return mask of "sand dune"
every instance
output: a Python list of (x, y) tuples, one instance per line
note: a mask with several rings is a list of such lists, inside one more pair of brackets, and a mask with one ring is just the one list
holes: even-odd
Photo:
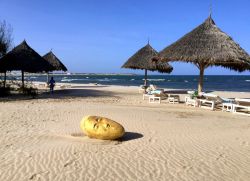
[[(156, 104), (152, 105), (142, 100), (136, 89), (132, 87), (128, 88), (115, 86), (109, 87), (94, 87), (99, 96), (95, 96), (91, 90), (83, 87), (74, 92), (74, 87), (65, 97), (63, 92), (55, 93), (54, 97), (45, 96), (34, 100), (16, 100), (5, 102), (0, 102), (0, 180), (124, 180), (228, 180), (250, 180), (250, 118), (218, 111), (210, 111), (197, 108), (193, 108), (182, 105)], [(121, 140), (109, 141), (90, 139), (82, 134), (79, 125), (81, 118), (87, 115), (98, 115), (108, 117), (121, 123), (126, 128), (126, 134)], [(235, 96), (236, 93), (226, 93), (226, 95)], [(249, 92), (240, 96), (249, 96)], [(99, 93), (105, 92), (104, 97)], [(84, 89), (82, 95), (80, 89)]]

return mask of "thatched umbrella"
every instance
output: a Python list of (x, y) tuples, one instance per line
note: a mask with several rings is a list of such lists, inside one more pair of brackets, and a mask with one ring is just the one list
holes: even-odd
[(122, 67), (122, 68), (139, 69), (145, 70), (145, 73), (144, 86), (147, 86), (147, 70), (153, 71), (157, 71), (161, 73), (171, 73), (173, 69), (173, 67), (167, 63), (159, 61), (156, 59), (153, 58), (157, 57), (158, 52), (152, 48), (149, 43), (148, 44), (135, 53), (133, 56), (128, 59)]
[[(51, 71), (67, 71), (67, 69), (63, 63), (58, 59), (52, 51), (49, 52), (42, 57), (53, 67), (53, 70)], [(49, 73), (46, 75), (48, 75), (47, 78), (47, 83), (49, 79)]]
[(250, 70), (250, 58), (247, 52), (242, 49), (238, 44), (234, 42), (232, 38), (218, 28), (213, 20), (210, 15), (208, 19), (192, 31), (174, 43), (162, 50), (159, 54), (163, 61), (179, 61), (190, 62), (196, 65), (200, 70), (200, 76), (198, 88), (198, 91), (201, 92), (203, 88), (203, 81), (204, 71), (207, 67), (212, 66), (220, 66), (241, 72), (246, 70)]
[(25, 40), (21, 43), (21, 44), (17, 46), (0, 59), (0, 71), (5, 71), (3, 72), (17, 70), (21, 70), (22, 74), (22, 84), (24, 88), (24, 72), (29, 72), (33, 73), (53, 70), (53, 67), (36, 52), (27, 44)]

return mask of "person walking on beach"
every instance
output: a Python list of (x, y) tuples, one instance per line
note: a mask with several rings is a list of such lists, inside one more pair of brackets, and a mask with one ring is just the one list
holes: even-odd
[(50, 92), (53, 94), (54, 91), (55, 81), (52, 76), (49, 82), (50, 90)]

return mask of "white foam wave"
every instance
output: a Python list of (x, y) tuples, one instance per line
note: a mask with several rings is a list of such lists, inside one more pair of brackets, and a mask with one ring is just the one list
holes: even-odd
[(69, 82), (83, 80), (88, 80), (86, 79), (63, 79), (60, 81), (65, 82)]
[(97, 79), (98, 81), (102, 82), (106, 81), (105, 82), (117, 81), (119, 79), (113, 79), (105, 78), (103, 79)]
[[(165, 81), (165, 79), (147, 79), (149, 81)], [(141, 79), (144, 80), (145, 80), (145, 79)]]

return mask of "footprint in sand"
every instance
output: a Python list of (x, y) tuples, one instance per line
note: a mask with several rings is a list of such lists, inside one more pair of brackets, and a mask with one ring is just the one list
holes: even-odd
[(241, 143), (241, 147), (242, 146), (246, 147), (249, 146), (249, 142), (247, 141), (242, 141)]
[(223, 159), (227, 158), (226, 157), (224, 153), (220, 153), (216, 159), (217, 161)]

